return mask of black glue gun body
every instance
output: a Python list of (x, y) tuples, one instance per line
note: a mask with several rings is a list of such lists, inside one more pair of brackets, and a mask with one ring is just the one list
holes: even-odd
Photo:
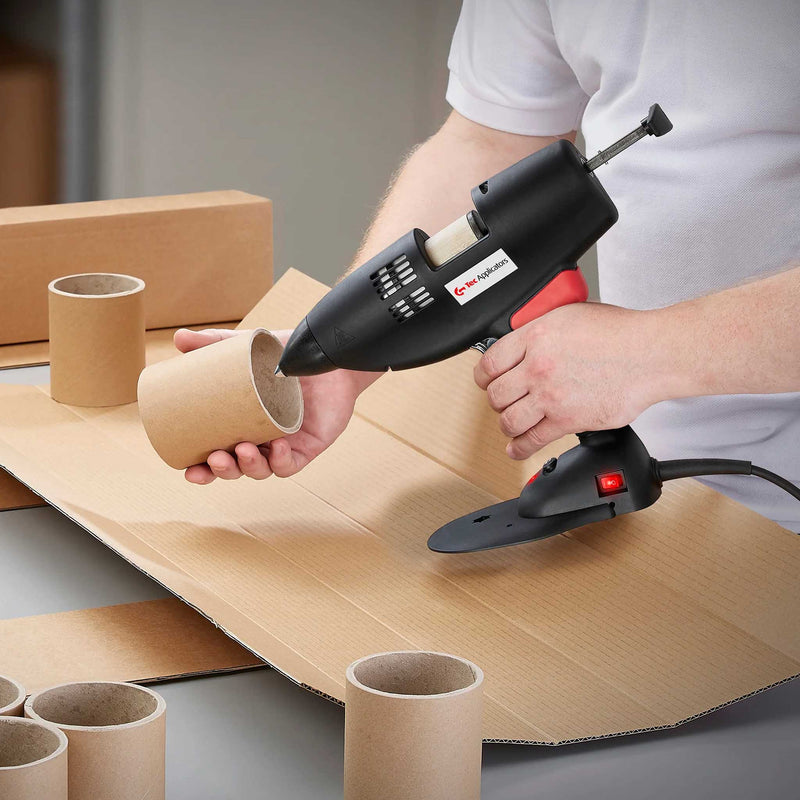
[(314, 375), (337, 367), (371, 372), (416, 367), (447, 358), (487, 339), (495, 339), (558, 306), (587, 299), (586, 284), (575, 263), (618, 218), (616, 208), (578, 150), (566, 140), (559, 140), (512, 166), (471, 190), (475, 210), (432, 237), (415, 228), (338, 283), (308, 314), (289, 341), (279, 368), (284, 375)]

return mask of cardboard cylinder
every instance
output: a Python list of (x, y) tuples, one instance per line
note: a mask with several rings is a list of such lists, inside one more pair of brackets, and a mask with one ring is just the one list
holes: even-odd
[(479, 800), (482, 742), (482, 671), (470, 662), (455, 656), (432, 652), (403, 651), (369, 656), (352, 663), (346, 672), (344, 800)]
[(162, 697), (148, 688), (127, 683), (109, 682), (81, 682), (55, 686), (31, 696), (25, 704), (25, 715), (30, 718), (51, 723), (65, 733), (69, 741), (69, 800), (165, 800), (165, 748), (166, 704)]
[(65, 404), (90, 407), (112, 406), (135, 402), (138, 377), (145, 365), (144, 281), (136, 277), (106, 273), (89, 273), (61, 277), (48, 285), (51, 377), (50, 391), (54, 400)]
[(240, 442), (264, 443), (299, 429), (303, 418), (303, 400), (299, 379), (274, 375), (284, 347), (273, 334), (263, 329), (257, 329), (247, 334), (237, 335), (148, 367), (140, 375), (138, 391), (140, 415), (149, 440), (158, 454), (169, 466), (179, 469), (204, 462), (214, 450), (231, 450)]
[(68, 800), (68, 742), (65, 734), (53, 726), (20, 717), (1, 717), (0, 722), (0, 797), (4, 800)]
[(25, 690), (21, 684), (9, 677), (0, 675), (0, 716), (21, 716), (23, 712), (23, 708), (26, 695)]

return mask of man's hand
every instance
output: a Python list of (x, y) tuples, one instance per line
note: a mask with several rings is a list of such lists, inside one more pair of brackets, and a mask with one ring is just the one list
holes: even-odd
[[(208, 484), (216, 478), (235, 479), (244, 475), (256, 479), (264, 479), (274, 474), (280, 477), (287, 477), (296, 473), (328, 447), (343, 431), (351, 418), (357, 395), (378, 376), (342, 370), (337, 370), (317, 376), (300, 378), (304, 401), (304, 419), (301, 429), (295, 433), (276, 439), (269, 443), (242, 442), (235, 446), (235, 455), (222, 450), (211, 453), (206, 463), (192, 466), (185, 471), (186, 480), (197, 484)], [(246, 331), (213, 329), (196, 332), (183, 329), (176, 331), (174, 339), (177, 350), (187, 352)], [(280, 331), (276, 333), (285, 345), (291, 331)]]
[(649, 356), (659, 339), (647, 312), (639, 312), (597, 303), (578, 303), (556, 309), (501, 338), (481, 358), (474, 370), (475, 381), (487, 394), (490, 406), (500, 414), (500, 429), (511, 438), (506, 451), (511, 458), (523, 460), (551, 442), (571, 433), (620, 427), (631, 422), (646, 408), (658, 399), (658, 375), (654, 375)]

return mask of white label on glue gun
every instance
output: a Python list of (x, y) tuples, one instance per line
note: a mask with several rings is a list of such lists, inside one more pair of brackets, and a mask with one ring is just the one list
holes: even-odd
[(517, 266), (501, 248), (473, 266), (445, 285), (445, 287), (460, 305), (464, 305), (498, 282), (517, 270)]

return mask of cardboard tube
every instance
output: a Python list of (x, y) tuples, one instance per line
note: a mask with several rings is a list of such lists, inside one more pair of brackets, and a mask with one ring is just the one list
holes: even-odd
[(30, 718), (51, 723), (65, 733), (69, 741), (69, 800), (165, 800), (165, 738), (166, 706), (162, 697), (148, 688), (127, 683), (107, 682), (82, 682), (55, 686), (31, 696), (25, 704), (25, 715)]
[(160, 457), (170, 466), (179, 470), (204, 461), (213, 450), (231, 450), (240, 442), (264, 443), (299, 429), (303, 419), (303, 400), (299, 380), (273, 374), (284, 347), (274, 335), (262, 328), (237, 335), (177, 357), (151, 365), (141, 373), (138, 390), (140, 415), (149, 440)]
[(0, 675), (0, 716), (22, 716), (26, 694), (25, 690), (21, 684), (9, 677)]
[(4, 800), (68, 800), (68, 759), (67, 754), (68, 742), (65, 734), (53, 726), (18, 717), (0, 717), (0, 797)]
[(352, 663), (346, 672), (344, 794), (345, 800), (454, 800), (479, 800), (482, 742), (481, 726), (483, 673), (476, 665), (455, 656), (432, 652), (403, 651), (369, 656)]
[(136, 277), (104, 273), (89, 273), (62, 277), (51, 282), (48, 287), (51, 376), (51, 395), (55, 401), (71, 405), (93, 407), (120, 405), (136, 401), (137, 379), (145, 364), (144, 282)]

